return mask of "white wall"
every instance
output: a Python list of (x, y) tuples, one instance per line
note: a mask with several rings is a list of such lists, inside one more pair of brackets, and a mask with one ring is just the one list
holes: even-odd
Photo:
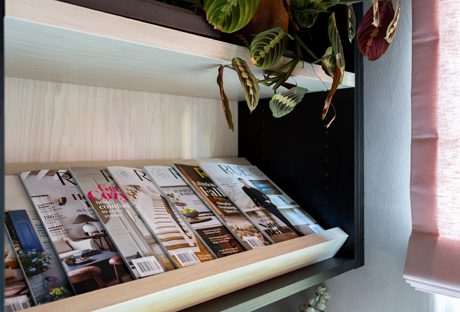
[[(364, 127), (365, 179), (365, 267), (348, 272), (326, 282), (332, 297), (327, 306), (327, 312), (386, 312), (390, 311), (411, 312), (421, 312), (430, 311), (433, 299), (430, 295), (413, 290), (402, 278), (407, 244), (411, 226), (409, 189), (410, 177), (410, 100), (411, 78), (411, 0), (402, 0), (402, 13), (399, 28), (394, 42), (385, 55), (376, 62), (364, 62)], [(312, 294), (312, 289), (263, 308), (259, 311), (297, 311), (298, 305)], [(371, 1), (365, 1), (365, 8), (369, 6)]]

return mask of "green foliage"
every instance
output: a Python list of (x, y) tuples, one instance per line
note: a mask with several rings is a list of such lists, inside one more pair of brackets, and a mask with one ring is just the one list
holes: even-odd
[(18, 252), (18, 256), (27, 276), (32, 277), (44, 272), (45, 272), (49, 269), (50, 259), (43, 251), (30, 250), (25, 252), (21, 251)]
[(245, 61), (239, 58), (235, 58), (232, 60), (232, 64), (240, 80), (242, 87), (244, 91), (246, 101), (248, 107), (251, 112), (257, 107), (259, 100), (259, 95), (260, 89), (258, 81), (254, 76), (249, 67)]
[(232, 33), (238, 31), (249, 23), (253, 17), (259, 5), (259, 0), (204, 0), (204, 9), (206, 13), (206, 17), (207, 21), (220, 31), (226, 33)]
[(278, 93), (273, 95), (269, 103), (270, 110), (275, 118), (279, 118), (284, 116), (291, 112), (302, 100), (304, 96), (308, 91), (307, 89), (300, 87), (294, 87), (283, 93)]
[[(338, 5), (345, 6), (346, 18), (346, 25), (339, 26), (346, 27), (347, 38), (351, 43), (357, 34), (358, 41), (361, 45), (366, 44), (375, 32), (375, 27), (382, 23), (387, 23), (385, 40), (388, 44), (393, 40), (400, 16), (400, 0), (398, 0), (397, 8), (391, 16), (391, 22), (384, 13), (389, 14), (381, 7), (391, 7), (391, 0), (372, 0), (372, 6), (369, 13), (373, 25), (365, 28), (360, 27), (356, 31), (356, 20), (353, 4), (364, 2), (361, 0), (281, 0), (289, 17), (289, 34), (279, 26), (257, 33), (249, 45), (249, 52), (253, 65), (263, 71), (263, 79), (256, 79), (248, 65), (242, 58), (234, 57), (231, 65), (220, 66), (217, 81), (219, 87), (221, 100), (229, 128), (233, 129), (232, 117), (227, 97), (224, 90), (223, 77), (223, 71), (225, 67), (234, 69), (240, 80), (248, 107), (251, 112), (257, 107), (259, 100), (259, 84), (272, 88), (275, 94), (271, 98), (269, 105), (274, 117), (278, 118), (287, 115), (300, 102), (307, 90), (287, 82), (298, 64), (306, 60), (306, 56), (313, 58), (313, 63), (321, 63), (324, 72), (332, 78), (332, 84), (324, 102), (322, 118), (326, 120), (330, 106), (334, 109), (333, 118), (328, 118), (327, 128), (335, 118), (335, 108), (332, 103), (333, 96), (341, 83), (345, 72), (345, 59), (335, 12), (341, 12), (333, 9)], [(255, 16), (254, 20), (268, 19), (273, 16), (263, 16), (264, 12), (257, 11), (260, 0), (204, 0), (204, 9), (208, 22), (222, 32), (231, 33), (243, 28)], [(315, 25), (318, 17), (323, 14), (329, 16), (328, 33), (330, 44), (322, 57), (318, 58), (302, 39), (299, 33), (308, 31)], [(296, 55), (289, 61), (281, 62), (284, 53), (289, 39), (293, 40), (293, 51)], [(283, 93), (275, 93), (282, 86), (290, 90)], [(249, 39), (245, 36), (244, 41), (247, 45)], [(379, 51), (379, 56), (386, 51)], [(365, 39), (360, 40), (360, 36)]]
[(249, 50), (252, 62), (256, 67), (267, 70), (272, 69), (276, 66), (283, 55), (286, 49), (287, 43), (287, 37), (285, 31), (280, 27), (276, 27), (257, 34), (250, 44)]

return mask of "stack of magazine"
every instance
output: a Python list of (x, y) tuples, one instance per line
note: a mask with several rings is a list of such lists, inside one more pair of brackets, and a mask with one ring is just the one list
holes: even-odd
[(150, 166), (139, 168), (112, 166), (105, 168), (44, 169), (23, 172), (18, 176), (6, 176), (5, 243), (5, 311), (11, 312), (52, 301), (185, 267), (291, 239), (304, 235), (324, 231), (320, 225), (255, 166), (234, 164), (206, 158), (197, 165)]

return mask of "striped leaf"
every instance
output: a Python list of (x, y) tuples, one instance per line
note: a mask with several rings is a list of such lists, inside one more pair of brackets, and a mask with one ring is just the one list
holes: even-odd
[(265, 70), (269, 70), (274, 68), (277, 64), (284, 53), (286, 49), (287, 41), (288, 39), (284, 30), (280, 27), (276, 27), (271, 29), (264, 31), (256, 35), (256, 36), (252, 41), (249, 50), (251, 57), (252, 62), (255, 66)]
[(257, 10), (260, 0), (204, 0), (204, 9), (207, 21), (220, 31), (226, 33), (232, 33), (238, 31), (250, 22)]
[(218, 72), (217, 82), (219, 87), (220, 93), (221, 101), (226, 119), (229, 129), (233, 131), (234, 129), (233, 121), (232, 119), (232, 115), (228, 99), (225, 93), (223, 83), (223, 76), (224, 66), (220, 65)]
[(387, 28), (385, 40), (390, 44), (392, 41), (395, 35), (396, 31), (399, 21), (401, 8), (400, 7), (400, 0), (397, 0), (397, 3), (393, 18)]
[(328, 47), (322, 58), (321, 64), (323, 69), (326, 74), (332, 78), (334, 77), (335, 63), (335, 55), (334, 55), (332, 47)]
[[(343, 76), (345, 69), (345, 61), (342, 44), (341, 41), (338, 29), (336, 24), (335, 13), (332, 13), (329, 18), (329, 24), (328, 31), (329, 37), (334, 55), (335, 55), (335, 65), (341, 72), (341, 77)], [(341, 79), (340, 82), (338, 83), (341, 83)]]
[(380, 23), (380, 18), (379, 1), (381, 0), (372, 0), (373, 21), (372, 24), (375, 27), (379, 27)]
[(353, 7), (352, 5), (348, 5), (347, 8), (347, 21), (348, 39), (350, 43), (351, 43), (355, 36), (356, 32), (356, 18)]
[(295, 107), (295, 106), (301, 102), (304, 96), (308, 90), (304, 88), (300, 87), (293, 87), (286, 92), (273, 95), (269, 103), (270, 110), (275, 118), (279, 118), (284, 116), (291, 112)]
[(260, 87), (257, 80), (254, 76), (249, 67), (245, 61), (239, 58), (232, 58), (232, 64), (238, 76), (244, 91), (246, 101), (248, 107), (251, 112), (257, 107), (259, 100)]

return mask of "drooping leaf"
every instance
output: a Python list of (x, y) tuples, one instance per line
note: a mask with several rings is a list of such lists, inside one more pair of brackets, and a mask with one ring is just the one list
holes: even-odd
[[(335, 13), (332, 13), (329, 18), (328, 33), (332, 48), (335, 58), (335, 67), (340, 70), (340, 78), (339, 83), (341, 83), (342, 79), (345, 69), (345, 60), (341, 41), (339, 32), (337, 26), (335, 17)], [(334, 79), (336, 76), (334, 70)]]
[(332, 102), (333, 97), (340, 83), (341, 78), (342, 74), (342, 71), (336, 66), (334, 73), (333, 81), (332, 84), (331, 88), (328, 93), (326, 98), (325, 101), (322, 114), (322, 119), (324, 120), (325, 119), (327, 115)]
[(397, 28), (399, 21), (401, 8), (400, 7), (400, 0), (397, 0), (397, 3), (393, 19), (392, 20), (388, 26), (387, 29), (385, 39), (390, 45), (392, 41), (393, 40), (396, 33)]
[(273, 95), (269, 103), (270, 110), (275, 118), (279, 118), (284, 116), (291, 112), (302, 100), (304, 96), (308, 91), (307, 89), (300, 87), (294, 87), (283, 93), (278, 93)]
[(232, 119), (232, 115), (228, 99), (225, 93), (223, 83), (223, 76), (224, 66), (220, 65), (219, 67), (217, 79), (217, 83), (219, 87), (221, 101), (226, 119), (229, 129), (234, 130), (233, 120)]
[(322, 58), (321, 64), (323, 69), (326, 74), (332, 78), (334, 77), (334, 73), (336, 60), (332, 47), (328, 47)]
[[(371, 7), (364, 16), (357, 32), (357, 44), (360, 51), (365, 56), (371, 61), (376, 60), (385, 53), (389, 46), (389, 42), (385, 38), (387, 34), (387, 29), (394, 18), (395, 14), (391, 1), (381, 0), (379, 6), (380, 25), (376, 27), (372, 24), (373, 20), (373, 12)], [(394, 28), (391, 37), (393, 39), (395, 27)]]
[(252, 40), (249, 50), (253, 64), (257, 67), (264, 69), (273, 69), (278, 63), (280, 59), (283, 55), (286, 49), (287, 41), (288, 39), (283, 29), (279, 27), (276, 27), (260, 33)]
[(350, 43), (351, 43), (355, 36), (356, 30), (356, 19), (353, 7), (352, 5), (348, 5), (347, 8), (347, 21), (348, 39)]
[(206, 16), (207, 21), (220, 31), (226, 33), (232, 33), (238, 31), (249, 23), (257, 10), (260, 0), (204, 0), (204, 6), (203, 6)]
[(257, 80), (254, 76), (246, 62), (240, 58), (232, 58), (232, 64), (238, 76), (244, 91), (245, 97), (248, 107), (251, 112), (257, 107), (259, 100), (260, 87)]
[(374, 27), (378, 27), (380, 23), (379, 5), (379, 1), (381, 0), (372, 0), (372, 6), (373, 16), (373, 20), (372, 24)]

